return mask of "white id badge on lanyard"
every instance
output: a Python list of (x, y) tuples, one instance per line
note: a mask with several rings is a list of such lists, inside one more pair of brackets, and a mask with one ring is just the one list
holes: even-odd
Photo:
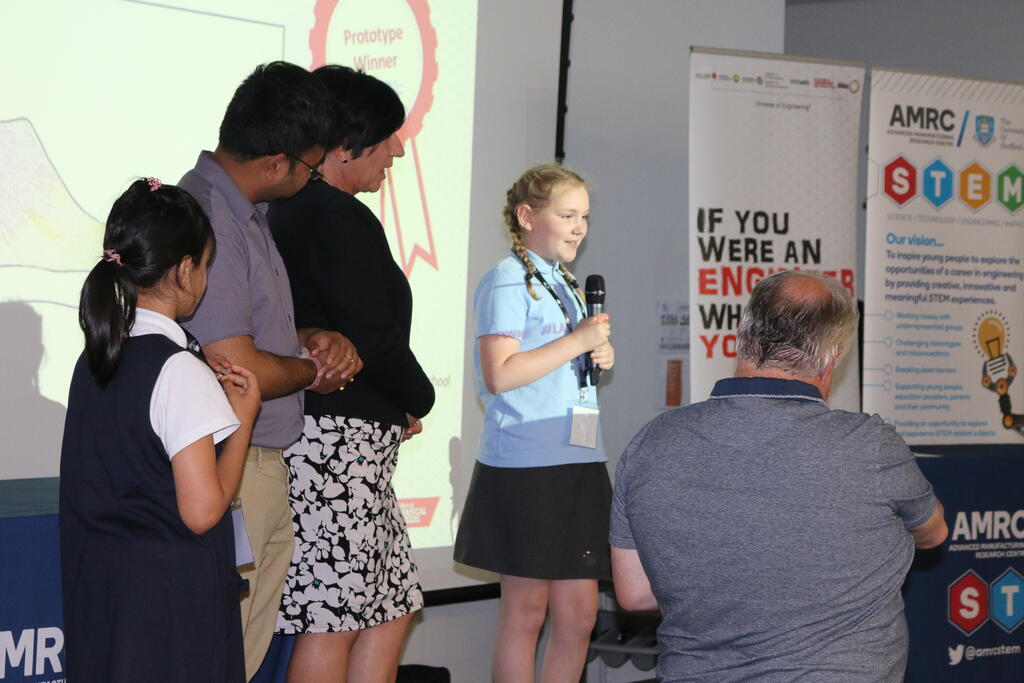
[(573, 407), (570, 440), (571, 445), (589, 448), (596, 448), (599, 422), (599, 409), (576, 404)]
[(230, 508), (234, 532), (236, 567), (241, 567), (254, 562), (254, 556), (247, 533), (240, 498), (235, 498), (232, 502)]

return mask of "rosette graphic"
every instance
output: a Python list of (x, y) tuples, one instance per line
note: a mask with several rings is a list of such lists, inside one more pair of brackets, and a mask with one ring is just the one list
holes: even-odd
[(361, 70), (389, 84), (398, 94), (406, 108), (407, 118), (398, 134), (409, 153), (405, 164), (411, 165), (411, 170), (387, 169), (387, 179), (380, 192), (379, 217), (386, 230), (394, 234), (398, 260), (408, 278), (417, 260), (421, 260), (434, 269), (438, 268), (425, 172), (417, 140), (434, 100), (434, 86), (438, 77), (437, 34), (430, 22), (430, 11), (427, 0), (318, 0), (315, 7), (315, 23), (309, 35), (313, 69), (327, 63), (341, 64)]

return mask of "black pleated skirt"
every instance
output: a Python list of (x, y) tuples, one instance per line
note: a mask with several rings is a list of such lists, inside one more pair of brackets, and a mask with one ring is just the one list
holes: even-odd
[(525, 468), (499, 468), (477, 462), (459, 526), (454, 555), (457, 562), (504, 575), (551, 580), (574, 579), (611, 579), (608, 538), (611, 495), (611, 485), (605, 463), (600, 462)]

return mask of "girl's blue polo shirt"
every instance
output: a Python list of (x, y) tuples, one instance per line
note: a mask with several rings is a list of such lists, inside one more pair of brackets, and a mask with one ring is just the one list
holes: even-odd
[[(606, 461), (600, 426), (595, 449), (570, 444), (572, 413), (575, 404), (597, 409), (596, 389), (588, 386), (582, 404), (576, 372), (571, 361), (529, 385), (495, 395), (488, 390), (482, 378), (478, 341), (474, 350), (477, 392), (485, 408), (483, 431), (477, 457), (482, 464), (499, 467), (532, 467)], [(474, 298), (475, 322), (475, 339), (492, 333), (513, 337), (520, 341), (520, 351), (530, 351), (567, 334), (563, 313), (546, 289), (534, 277), (532, 284), (540, 299), (535, 301), (528, 292), (525, 280), (526, 268), (514, 254), (510, 254), (485, 275), (477, 287)], [(532, 252), (528, 252), (534, 264), (562, 301), (576, 325), (586, 314), (556, 265), (547, 262)]]

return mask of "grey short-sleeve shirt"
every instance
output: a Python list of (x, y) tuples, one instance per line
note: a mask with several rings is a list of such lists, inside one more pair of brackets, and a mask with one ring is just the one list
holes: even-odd
[(907, 445), (877, 416), (828, 409), (815, 388), (803, 382), (761, 378), (732, 378), (718, 382), (710, 400), (661, 415), (638, 432), (618, 462), (610, 530), (611, 546), (637, 550), (664, 617), (657, 635), (663, 650), (658, 667), (663, 680), (766, 681), (811, 680), (902, 681), (907, 656), (908, 638), (900, 589), (915, 553), (909, 529), (924, 523), (935, 510), (936, 499)]
[[(283, 356), (297, 356), (300, 350), (297, 337), (288, 274), (267, 225), (265, 204), (255, 205), (248, 200), (228, 174), (216, 163), (210, 152), (204, 151), (200, 155), (195, 167), (182, 178), (179, 185), (194, 196), (211, 221), (217, 240), (216, 256), (210, 269), (206, 293), (194, 315), (182, 324), (204, 345), (227, 338), (249, 334), (258, 349)], [(254, 429), (252, 445), (284, 449), (298, 438), (302, 430), (302, 391), (294, 394), (264, 401)]]

